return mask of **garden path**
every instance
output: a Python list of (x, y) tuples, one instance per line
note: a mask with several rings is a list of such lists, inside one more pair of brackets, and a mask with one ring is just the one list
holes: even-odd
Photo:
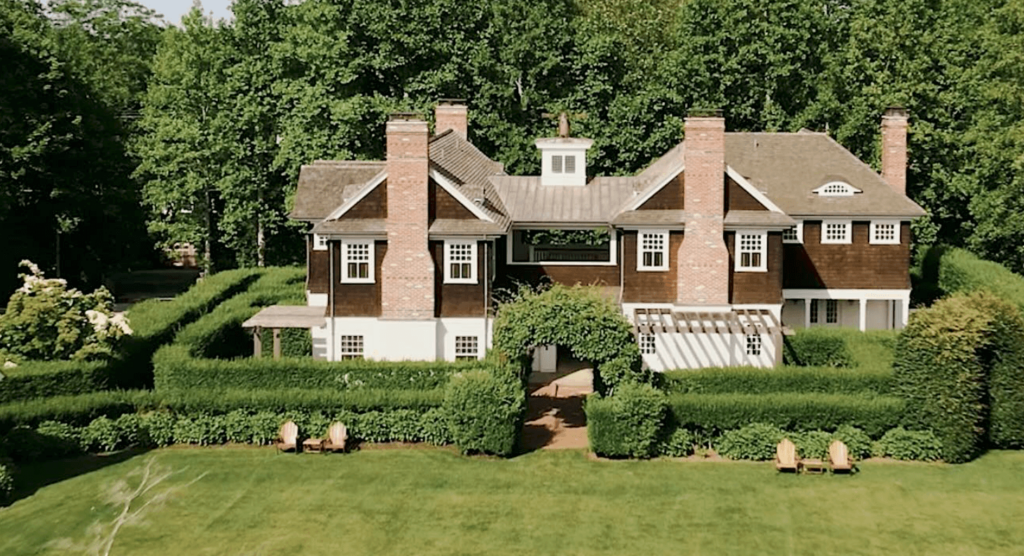
[(588, 443), (583, 401), (586, 395), (592, 392), (592, 369), (585, 369), (561, 371), (545, 377), (542, 373), (535, 373), (531, 375), (526, 421), (523, 434), (522, 449), (527, 452), (542, 449), (573, 449), (588, 448)]

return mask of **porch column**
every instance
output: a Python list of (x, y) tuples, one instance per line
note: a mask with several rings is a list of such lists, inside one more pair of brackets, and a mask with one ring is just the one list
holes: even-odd
[(910, 301), (909, 296), (901, 300), (901, 303), (899, 319), (899, 328), (903, 328), (907, 325), (909, 313), (909, 307)]
[(281, 358), (281, 351), (280, 328), (273, 328), (273, 358), (276, 360)]
[(253, 327), (253, 339), (254, 357), (258, 358), (262, 357), (262, 350), (261, 327)]
[(866, 310), (867, 302), (865, 298), (861, 298), (859, 301), (859, 330), (863, 332), (866, 331)]
[(805, 314), (804, 327), (806, 328), (810, 328), (811, 322), (811, 303), (812, 305), (811, 299), (804, 299), (805, 310)]

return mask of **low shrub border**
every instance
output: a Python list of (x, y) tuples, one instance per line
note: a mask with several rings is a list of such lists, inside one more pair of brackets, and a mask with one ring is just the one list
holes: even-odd
[(585, 406), (588, 437), (591, 450), (599, 455), (607, 457), (623, 457), (646, 458), (656, 456), (660, 450), (680, 451), (678, 444), (685, 440), (669, 434), (662, 443), (667, 413), (666, 395), (649, 385), (625, 383), (619, 386), (613, 396), (605, 397), (595, 394), (587, 398)]
[(662, 387), (669, 394), (717, 394), (734, 393), (757, 394), (782, 393), (868, 394), (887, 394), (891, 392), (893, 380), (892, 371), (888, 369), (881, 370), (841, 369), (830, 367), (803, 367), (786, 366), (777, 368), (739, 367), (673, 371), (663, 373)]
[(847, 331), (822, 328), (800, 329), (795, 335), (785, 337), (784, 354), (785, 362), (790, 365), (817, 367), (854, 367), (854, 360), (852, 354), (847, 345)]
[(942, 449), (941, 443), (934, 433), (930, 431), (907, 431), (902, 426), (887, 432), (874, 446), (874, 455), (878, 457), (891, 457), (895, 459), (913, 461), (936, 461), (941, 459)]
[(904, 400), (891, 396), (783, 393), (758, 395), (748, 394), (677, 394), (667, 397), (672, 421), (681, 427), (714, 435), (740, 428), (749, 423), (766, 423), (786, 430), (801, 431), (821, 430), (833, 431), (844, 425), (860, 428), (873, 438), (878, 438), (886, 431), (898, 425), (903, 418)]
[(511, 455), (516, 449), (525, 416), (526, 405), (525, 390), (516, 377), (483, 370), (455, 374), (445, 392), (443, 410), (449, 421), (452, 439), (463, 453), (477, 452), (504, 456)]
[(33, 362), (9, 369), (2, 369), (5, 377), (0, 383), (0, 404), (23, 400), (106, 390), (112, 387), (112, 365), (108, 362), (56, 361), (58, 362)]

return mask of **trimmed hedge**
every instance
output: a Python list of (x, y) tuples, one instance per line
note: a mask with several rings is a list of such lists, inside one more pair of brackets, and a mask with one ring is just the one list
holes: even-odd
[[(591, 450), (601, 456), (646, 458), (655, 456), (662, 450), (678, 450), (678, 446), (673, 446), (673, 435), (668, 436), (666, 449), (661, 447), (661, 438), (667, 415), (666, 396), (650, 385), (642, 384), (624, 383), (617, 387), (615, 396), (605, 397), (595, 394), (588, 397), (585, 404), (588, 438)], [(683, 439), (675, 438), (674, 443), (679, 444)]]
[(750, 423), (765, 423), (785, 430), (798, 431), (822, 430), (833, 431), (844, 425), (854, 426), (863, 430), (873, 438), (878, 438), (887, 430), (898, 425), (903, 417), (904, 403), (900, 398), (876, 395), (851, 395), (796, 393), (762, 394), (734, 394), (676, 394), (668, 397), (669, 408), (674, 422), (687, 429), (716, 434), (740, 428)]
[(940, 256), (937, 275), (938, 287), (944, 294), (969, 293), (980, 291), (988, 291), (997, 297), (1015, 305), (1019, 309), (1024, 311), (1024, 278), (995, 262), (983, 260), (968, 251), (958, 248), (945, 248), (939, 251)]
[(785, 337), (784, 354), (785, 363), (791, 365), (813, 367), (854, 367), (854, 358), (847, 345), (848, 332), (836, 329), (820, 328), (808, 328), (799, 330), (794, 335)]
[(936, 461), (940, 459), (943, 447), (938, 438), (930, 431), (907, 431), (902, 426), (887, 432), (874, 446), (874, 455), (878, 457), (891, 457), (899, 460), (922, 461)]
[(158, 345), (169, 342), (180, 326), (195, 319), (215, 306), (246, 288), (263, 270), (244, 269), (218, 273), (200, 281), (186, 292), (171, 301), (150, 300), (134, 305), (127, 314), (134, 333), (126, 339), (124, 351), (117, 359), (104, 362), (27, 362), (15, 368), (2, 370), (8, 379), (0, 381), (0, 404), (36, 398), (80, 394), (117, 388), (139, 388), (150, 387), (153, 381), (150, 360)]
[(832, 432), (819, 430), (796, 432), (787, 432), (774, 425), (762, 423), (751, 423), (738, 429), (726, 431), (716, 443), (718, 453), (732, 459), (763, 461), (772, 460), (775, 456), (778, 443), (784, 438), (789, 438), (795, 445), (799, 456), (805, 458), (827, 459), (829, 446), (835, 440), (841, 440), (847, 445), (850, 455), (855, 459), (867, 458), (872, 452), (872, 442), (866, 433), (854, 427), (843, 426)]
[(8, 465), (0, 463), (0, 501), (4, 501), (8, 499), (14, 488), (13, 472)]
[(463, 453), (476, 452), (503, 456), (512, 454), (516, 448), (525, 416), (526, 405), (525, 390), (516, 378), (501, 374), (480, 370), (454, 375), (445, 392), (444, 411), (448, 419), (453, 440)]
[[(911, 429), (933, 431), (942, 445), (942, 459), (952, 463), (967, 462), (980, 452), (986, 441), (998, 447), (1013, 447), (1020, 444), (1024, 423), (1024, 384), (1020, 381), (1024, 359), (1024, 323), (1015, 307), (985, 292), (962, 295), (942, 300), (929, 309), (916, 312), (898, 341), (895, 377), (897, 390), (907, 401), (906, 426)], [(996, 389), (990, 389), (990, 379)], [(987, 437), (986, 426), (991, 424)]]
[(292, 388), (339, 391), (362, 389), (427, 390), (444, 387), (453, 373), (483, 368), (485, 364), (479, 361), (461, 362), (381, 362), (365, 360), (355, 360), (332, 362), (302, 358), (291, 358), (276, 360), (271, 358), (228, 360), (191, 358), (185, 345), (170, 345), (160, 349), (154, 359), (156, 369), (155, 386), (158, 391), (200, 388), (238, 388), (247, 389)]
[(888, 394), (893, 388), (892, 370), (839, 369), (831, 367), (802, 367), (786, 366), (777, 368), (737, 367), (663, 372), (663, 389), (670, 394), (719, 394), (732, 393), (761, 394), (793, 392), (798, 393), (859, 394)]

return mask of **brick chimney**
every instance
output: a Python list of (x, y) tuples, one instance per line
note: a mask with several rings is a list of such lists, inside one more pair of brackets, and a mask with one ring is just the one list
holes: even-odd
[(387, 157), (386, 164), (388, 174), (386, 182), (388, 203), (386, 223), (388, 246), (382, 265), (381, 287), (382, 317), (396, 319), (432, 319), (434, 315), (434, 266), (428, 248), (428, 148), (429, 134), (427, 122), (417, 114), (397, 113), (392, 115), (386, 126)]
[(441, 99), (439, 104), (435, 108), (435, 134), (440, 134), (449, 129), (453, 130), (457, 133), (464, 139), (468, 139), (468, 114), (467, 107), (463, 101), (459, 99)]
[(686, 213), (685, 234), (677, 256), (677, 304), (689, 306), (728, 306), (729, 256), (724, 240), (725, 136), (725, 122), (719, 111), (711, 111), (691, 111), (685, 121), (684, 168), (684, 209)]
[(882, 119), (881, 129), (882, 133), (882, 151), (881, 155), (882, 169), (881, 176), (895, 190), (901, 194), (906, 194), (906, 179), (908, 156), (907, 152), (908, 118), (907, 110), (901, 107), (890, 107), (886, 111)]

